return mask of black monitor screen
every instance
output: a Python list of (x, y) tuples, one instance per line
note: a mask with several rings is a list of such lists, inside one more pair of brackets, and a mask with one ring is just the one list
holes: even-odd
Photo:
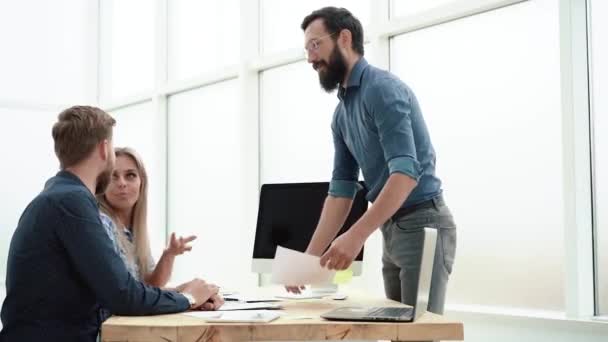
[[(321, 183), (266, 184), (261, 187), (258, 216), (253, 255), (253, 259), (273, 259), (278, 245), (291, 249), (304, 252), (308, 246), (318, 222), (324, 202), (328, 193), (328, 182)], [(357, 194), (348, 218), (338, 234), (341, 234), (351, 227), (367, 210), (368, 204), (365, 198), (365, 191), (361, 190)], [(363, 249), (355, 260), (362, 260)]]

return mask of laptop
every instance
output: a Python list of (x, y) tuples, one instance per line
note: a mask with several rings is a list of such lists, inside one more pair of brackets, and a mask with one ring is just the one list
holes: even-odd
[(328, 320), (351, 321), (368, 321), (403, 322), (411, 322), (416, 320), (426, 311), (430, 292), (431, 280), (437, 236), (437, 230), (430, 228), (424, 228), (424, 241), (421, 264), (419, 271), (419, 276), (418, 285), (416, 291), (416, 302), (414, 307), (405, 307), (401, 306), (389, 307), (373, 307), (353, 306), (337, 308), (321, 315), (321, 317)]

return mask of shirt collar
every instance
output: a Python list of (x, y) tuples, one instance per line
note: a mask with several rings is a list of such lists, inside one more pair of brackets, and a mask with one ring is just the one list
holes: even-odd
[(338, 95), (339, 98), (342, 99), (345, 97), (347, 88), (360, 86), (360, 85), (364, 70), (366, 69), (369, 64), (364, 57), (360, 57), (360, 59), (356, 62), (351, 71), (347, 84), (346, 88), (339, 86)]
[[(55, 179), (61, 179), (66, 180), (72, 184), (74, 184), (82, 186), (86, 188), (86, 186), (84, 183), (78, 176), (71, 172), (66, 170), (60, 170), (56, 175)], [(95, 195), (90, 193), (90, 192), (87, 187), (87, 193), (91, 198), (97, 202)], [(51, 184), (51, 182), (56, 182), (56, 180), (51, 179), (46, 183), (45, 188)]]
[(76, 183), (79, 183), (84, 186), (84, 184), (80, 178), (71, 172), (66, 170), (60, 170), (56, 175), (56, 176), (61, 178), (68, 179)]
[(349, 87), (356, 86), (360, 86), (362, 76), (363, 72), (368, 65), (368, 63), (365, 59), (364, 57), (360, 57), (360, 58), (354, 66), (349, 77), (348, 83), (347, 84), (347, 88)]

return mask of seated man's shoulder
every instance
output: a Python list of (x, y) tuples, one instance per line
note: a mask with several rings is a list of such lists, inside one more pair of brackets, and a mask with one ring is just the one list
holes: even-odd
[(98, 212), (98, 208), (95, 199), (88, 190), (88, 189), (82, 186), (70, 185), (51, 189), (46, 189), (39, 196), (57, 208), (64, 214), (68, 216), (79, 217), (83, 218), (90, 217), (92, 212), (95, 216)]

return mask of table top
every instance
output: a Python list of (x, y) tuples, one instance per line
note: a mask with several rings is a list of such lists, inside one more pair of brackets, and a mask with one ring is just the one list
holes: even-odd
[(447, 319), (442, 316), (427, 312), (414, 323), (330, 321), (318, 317), (323, 313), (342, 306), (405, 306), (400, 303), (386, 299), (375, 298), (359, 293), (349, 293), (347, 300), (317, 299), (285, 300), (279, 303), (283, 306), (280, 319), (267, 323), (208, 323), (204, 319), (181, 314), (135, 317), (113, 316), (102, 325), (102, 342), (143, 341), (172, 341), (176, 342), (195, 341), (199, 342), (214, 341), (324, 340), (365, 339), (406, 341), (417, 340), (464, 340), (463, 323)]

